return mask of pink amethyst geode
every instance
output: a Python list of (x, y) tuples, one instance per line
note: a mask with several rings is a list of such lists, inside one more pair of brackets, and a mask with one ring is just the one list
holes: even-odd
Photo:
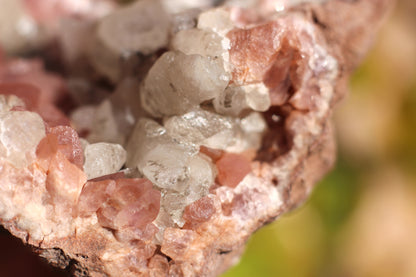
[[(104, 0), (70, 1), (27, 1), (22, 0), (20, 12), (29, 18), (33, 30), (45, 30), (30, 36), (42, 36), (40, 45), (11, 43), (4, 47), (10, 53), (38, 54), (36, 58), (25, 59), (0, 55), (0, 223), (14, 235), (33, 247), (34, 251), (54, 265), (68, 270), (75, 276), (216, 276), (237, 262), (247, 240), (254, 231), (303, 202), (315, 184), (333, 165), (335, 153), (331, 117), (333, 106), (344, 95), (349, 75), (362, 59), (374, 36), (374, 32), (391, 6), (392, 0), (283, 1), (279, 0), (237, 1), (194, 1), (142, 0), (123, 5)], [(19, 35), (3, 34), (0, 28), (0, 44), (3, 37), (15, 38)]]

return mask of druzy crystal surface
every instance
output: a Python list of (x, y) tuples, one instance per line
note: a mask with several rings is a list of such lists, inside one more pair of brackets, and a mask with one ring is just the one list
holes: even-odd
[[(332, 23), (323, 23), (319, 10), (352, 1), (333, 0), (331, 4), (320, 3), (299, 5), (300, 1), (263, 0), (243, 1), (138, 0), (134, 1), (87, 0), (61, 1), (0, 0), (10, 6), (7, 25), (3, 24), (3, 8), (0, 15), (0, 222), (15, 235), (34, 246), (41, 255), (60, 267), (73, 267), (75, 276), (215, 276), (232, 264), (241, 252), (242, 243), (259, 227), (302, 201), (310, 191), (312, 186), (333, 163), (332, 127), (329, 118), (346, 61), (340, 49), (331, 46), (345, 43), (335, 40), (341, 33), (327, 33)], [(6, 28), (10, 24), (17, 26), (16, 32)], [(365, 0), (348, 4), (349, 9)]]

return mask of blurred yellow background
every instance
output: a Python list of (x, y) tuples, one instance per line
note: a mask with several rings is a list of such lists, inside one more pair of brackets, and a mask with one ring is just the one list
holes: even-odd
[(352, 78), (349, 97), (339, 104), (335, 116), (338, 145), (338, 161), (333, 171), (319, 183), (308, 202), (302, 207), (258, 231), (249, 241), (246, 251), (239, 264), (221, 277), (286, 277), (326, 276), (349, 277), (416, 277), (416, 0), (404, 0), (399, 2), (379, 34), (371, 52)]

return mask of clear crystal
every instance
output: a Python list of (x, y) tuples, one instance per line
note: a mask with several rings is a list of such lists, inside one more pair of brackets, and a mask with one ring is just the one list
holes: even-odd
[(162, 55), (156, 62), (150, 70), (145, 80), (141, 93), (142, 104), (144, 109), (155, 117), (160, 117), (164, 115), (175, 115), (182, 114), (196, 107), (203, 102), (214, 98), (225, 89), (229, 81), (229, 76), (225, 71), (220, 60), (214, 58), (197, 55), (187, 55), (178, 51), (169, 51)]
[(84, 154), (85, 156), (84, 168), (84, 172), (87, 174), (87, 178), (90, 179), (114, 173), (121, 169), (124, 164), (126, 160), (126, 152), (121, 145), (116, 144), (104, 143), (94, 143), (86, 146)]
[(14, 107), (25, 107), (25, 104), (23, 100), (22, 100), (18, 97), (14, 95), (0, 95), (0, 112), (5, 112), (9, 111)]
[(181, 227), (185, 222), (182, 217), (185, 207), (203, 197), (207, 195), (209, 191), (209, 187), (214, 184), (215, 174), (212, 163), (198, 155), (191, 158), (188, 164), (189, 168), (189, 177), (187, 181), (187, 186), (185, 190), (181, 192), (165, 189), (162, 194), (162, 205), (169, 214), (174, 223)]
[(149, 119), (140, 119), (136, 125), (134, 130), (127, 145), (127, 150), (128, 154), (127, 163), (127, 167), (138, 167), (145, 177), (152, 181), (155, 185), (161, 188), (165, 188), (180, 191), (184, 190), (189, 173), (188, 165), (188, 161), (195, 153), (195, 149), (175, 142), (165, 131), (167, 130), (154, 121)]
[(0, 157), (4, 158), (17, 167), (22, 167), (26, 166), (32, 162), (35, 155), (36, 148), (41, 139), (45, 136), (45, 126), (43, 121), (39, 115), (35, 113), (26, 111), (11, 111), (9, 112), (0, 112)]
[[(178, 32), (173, 38), (171, 43), (171, 47), (175, 50), (179, 50), (188, 55), (197, 54), (204, 56), (221, 57), (227, 49), (223, 49), (221, 42), (222, 38), (217, 34), (211, 31), (203, 30), (194, 28)], [(192, 40), (188, 39), (192, 36)]]
[(127, 6), (119, 9), (103, 19), (99, 25), (97, 31), (97, 35), (107, 47), (119, 54), (126, 52), (140, 52), (144, 54), (149, 54), (167, 45), (168, 40), (169, 18), (159, 0), (141, 0)]
[(246, 102), (249, 107), (255, 111), (260, 111), (264, 112), (270, 108), (271, 104), (269, 93), (269, 89), (262, 83), (257, 83), (259, 84), (251, 84), (243, 86), (240, 88), (244, 91), (246, 98)]
[(213, 104), (214, 108), (218, 113), (226, 115), (238, 116), (241, 112), (243, 110), (247, 108), (246, 95), (244, 91), (239, 87), (229, 86), (217, 97), (213, 100)]
[[(113, 113), (113, 108), (111, 102), (107, 99), (100, 104), (96, 107), (91, 128), (87, 140), (92, 143), (99, 142), (107, 142), (112, 143), (123, 144), (125, 140), (125, 136), (118, 132), (117, 123), (116, 119)], [(85, 112), (89, 112), (88, 110)]]
[(197, 109), (180, 116), (173, 116), (165, 120), (164, 125), (169, 135), (176, 140), (182, 143), (197, 145), (205, 145), (214, 148), (224, 148), (231, 144), (234, 136), (235, 136), (235, 122), (232, 118), (219, 115), (218, 114), (201, 109)]
[(198, 23), (197, 27), (200, 29), (209, 30), (213, 31), (221, 35), (225, 36), (229, 31), (235, 27), (230, 17), (230, 13), (227, 9), (223, 8), (215, 8), (217, 9), (212, 9), (205, 12), (201, 13), (198, 19)]

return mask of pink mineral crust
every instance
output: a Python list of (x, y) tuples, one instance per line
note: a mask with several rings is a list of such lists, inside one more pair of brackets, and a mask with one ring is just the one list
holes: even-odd
[[(370, 45), (376, 29), (391, 6), (391, 0), (334, 0), (321, 3), (311, 3), (294, 6), (275, 16), (267, 8), (263, 12), (238, 10), (238, 14), (229, 14), (233, 27), (220, 34), (225, 41), (229, 40), (230, 47), (223, 56), (229, 57), (227, 67), (231, 86), (260, 85), (268, 90), (272, 106), (262, 115), (268, 127), (262, 136), (261, 146), (254, 156), (250, 151), (237, 153), (201, 146), (198, 158), (190, 159), (198, 170), (209, 160), (216, 175), (216, 184), (209, 184), (215, 176), (210, 179), (196, 170), (191, 171), (193, 178), (208, 180), (203, 196), (192, 198), (198, 188), (173, 193), (188, 195), (193, 200), (183, 204), (183, 227), (170, 221), (169, 212), (163, 205), (164, 198), (171, 188), (167, 186), (162, 189), (145, 178), (128, 178), (122, 173), (111, 174), (87, 181), (85, 174), (82, 170), (83, 156), (79, 139), (75, 131), (64, 123), (64, 115), (53, 114), (60, 81), (45, 81), (50, 76), (41, 69), (21, 64), (22, 69), (3, 58), (0, 61), (0, 79), (9, 83), (0, 85), (0, 94), (14, 94), (22, 98), (24, 106), (13, 107), (8, 116), (26, 115), (43, 126), (37, 147), (23, 155), (24, 162), (17, 166), (4, 154), (0, 159), (0, 223), (12, 233), (34, 247), (35, 251), (54, 265), (69, 270), (75, 276), (217, 276), (237, 261), (249, 236), (260, 227), (303, 202), (311, 191), (314, 185), (333, 165), (335, 153), (331, 116), (334, 104), (345, 94), (346, 81)], [(167, 145), (173, 144), (165, 129), (154, 122), (157, 128), (147, 132)], [(30, 113), (26, 110), (38, 112), (43, 119)], [(267, 6), (274, 1), (259, 1)], [(0, 143), (0, 154), (6, 152)], [(188, 173), (179, 166), (176, 171)], [(188, 161), (186, 156), (180, 161), (184, 164)], [(26, 84), (26, 77), (32, 81)]]

